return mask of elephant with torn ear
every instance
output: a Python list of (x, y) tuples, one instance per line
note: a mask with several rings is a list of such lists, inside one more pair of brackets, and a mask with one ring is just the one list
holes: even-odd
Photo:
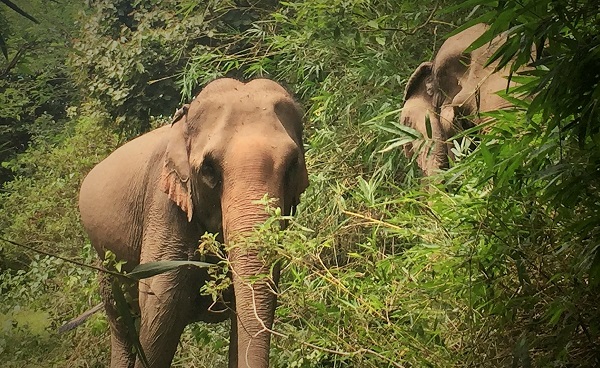
[[(268, 218), (264, 205), (256, 203), (267, 194), (274, 199), (285, 215), (291, 214), (299, 203), (300, 196), (308, 185), (302, 138), (302, 110), (286, 90), (274, 81), (258, 79), (245, 83), (231, 79), (218, 79), (207, 85), (191, 103), (177, 112), (172, 123), (145, 134), (120, 147), (91, 171), (82, 184), (79, 201), (82, 223), (101, 259), (109, 249), (117, 259), (127, 261), (123, 268), (130, 270), (139, 264), (163, 260), (194, 260), (200, 237), (206, 232), (217, 233), (226, 246), (232, 270), (233, 288), (224, 294), (221, 302), (215, 304), (210, 296), (201, 295), (199, 290), (209, 278), (206, 269), (183, 267), (146, 279), (134, 286), (132, 291), (137, 297), (140, 316), (139, 339), (150, 366), (154, 368), (169, 367), (174, 356), (182, 331), (187, 324), (197, 321), (216, 322), (231, 318), (229, 367), (265, 368), (269, 363), (270, 331), (274, 317), (279, 269), (278, 264), (267, 264), (256, 247), (244, 248), (242, 239)], [(142, 363), (135, 356), (125, 327), (119, 318), (108, 278), (101, 279), (102, 297), (111, 328), (111, 367), (141, 367)]]
[(426, 176), (432, 175), (441, 169), (448, 167), (451, 147), (450, 138), (465, 128), (485, 122), (479, 113), (512, 107), (510, 102), (499, 96), (498, 93), (516, 84), (509, 80), (510, 64), (497, 71), (498, 60), (486, 67), (485, 63), (505, 40), (505, 36), (501, 35), (484, 45), (470, 52), (464, 51), (488, 30), (489, 26), (482, 24), (477, 24), (448, 38), (442, 45), (433, 60), (420, 64), (410, 77), (405, 89), (403, 106), (400, 118), (401, 123), (421, 133), (425, 140), (416, 140), (404, 146), (404, 151), (407, 157), (417, 154), (416, 162)]

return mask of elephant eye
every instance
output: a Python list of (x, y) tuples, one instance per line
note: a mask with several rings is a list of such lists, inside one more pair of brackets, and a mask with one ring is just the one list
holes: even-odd
[(213, 190), (220, 182), (221, 180), (220, 174), (217, 168), (217, 166), (214, 160), (211, 156), (206, 156), (201, 166), (200, 171), (201, 178), (204, 183)]

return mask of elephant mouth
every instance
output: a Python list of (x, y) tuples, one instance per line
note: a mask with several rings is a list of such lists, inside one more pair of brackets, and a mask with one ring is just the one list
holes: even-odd
[(205, 261), (205, 258), (196, 248), (188, 253), (188, 261)]
[(221, 261), (222, 261), (222, 256), (212, 252), (202, 252), (197, 249), (194, 249), (188, 256), (188, 260), (191, 261), (197, 261), (210, 263), (216, 265)]

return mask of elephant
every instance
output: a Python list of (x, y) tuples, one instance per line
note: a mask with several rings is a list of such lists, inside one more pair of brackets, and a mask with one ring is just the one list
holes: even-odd
[[(264, 205), (256, 202), (268, 195), (286, 216), (294, 213), (301, 195), (309, 185), (303, 146), (303, 113), (300, 106), (281, 84), (267, 79), (255, 79), (245, 83), (234, 79), (222, 78), (210, 82), (191, 102), (178, 111), (171, 124), (160, 127), (121, 146), (91, 170), (82, 183), (79, 198), (79, 208), (83, 226), (101, 259), (110, 250), (118, 260), (125, 260), (124, 269), (129, 271), (139, 264), (168, 260), (195, 260), (200, 237), (207, 232), (216, 234), (225, 247), (231, 267), (232, 287), (223, 294), (223, 301), (215, 303), (211, 296), (200, 294), (200, 289), (209, 279), (208, 271), (199, 267), (185, 266), (142, 280), (132, 287), (131, 295), (138, 296), (137, 305), (140, 315), (139, 340), (150, 366), (154, 368), (170, 367), (184, 326), (197, 321), (218, 322), (231, 318), (229, 367), (268, 368), (271, 328), (273, 324), (280, 265), (275, 261), (269, 261), (256, 246), (244, 246), (243, 238), (269, 217)], [(131, 340), (117, 312), (108, 277), (101, 277), (101, 292), (111, 331), (111, 367), (142, 367), (142, 363), (132, 351)]]
[(467, 48), (488, 30), (489, 26), (484, 24), (476, 24), (448, 38), (442, 45), (433, 60), (421, 63), (410, 77), (405, 88), (403, 105), (400, 117), (401, 123), (421, 133), (425, 140), (416, 140), (404, 146), (405, 155), (410, 158), (417, 152), (416, 162), (425, 176), (429, 176), (448, 166), (451, 155), (449, 139), (462, 130), (483, 123), (486, 119), (481, 117), (479, 113), (508, 108), (513, 105), (496, 93), (517, 84), (513, 81), (509, 81), (510, 64), (497, 71), (498, 60), (486, 66), (485, 63), (505, 40), (505, 35), (498, 36), (488, 43), (470, 52), (466, 52)]

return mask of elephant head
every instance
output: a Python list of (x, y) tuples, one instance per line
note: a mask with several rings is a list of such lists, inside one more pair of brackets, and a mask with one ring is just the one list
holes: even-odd
[(228, 254), (233, 270), (233, 278), (237, 315), (238, 361), (242, 367), (267, 367), (268, 363), (270, 333), (276, 301), (273, 284), (277, 282), (277, 269), (272, 279), (250, 283), (253, 277), (270, 272), (272, 265), (264, 264), (255, 247), (233, 246), (234, 242), (250, 232), (269, 217), (263, 205), (257, 203), (265, 194), (275, 199), (286, 216), (298, 205), (300, 195), (308, 186), (302, 139), (302, 111), (283, 87), (269, 80), (254, 80), (246, 84), (230, 79), (222, 79), (209, 84), (187, 108), (187, 113), (173, 123), (161, 177), (161, 187), (171, 200), (178, 205), (190, 222), (198, 220), (207, 231), (221, 232), (229, 250)]
[[(433, 62), (425, 62), (420, 64), (409, 80), (406, 86), (404, 96), (405, 101), (400, 117), (401, 123), (421, 133), (423, 140), (416, 140), (404, 146), (404, 151), (407, 157), (412, 157), (415, 152), (418, 154), (416, 161), (419, 166), (427, 176), (434, 173), (437, 168), (444, 166), (447, 158), (446, 146), (443, 140), (444, 135), (441, 130), (440, 117), (434, 102), (435, 97), (432, 73)], [(427, 126), (429, 124), (431, 136), (428, 136), (428, 131)]]
[(470, 52), (466, 52), (467, 48), (481, 36), (489, 27), (484, 24), (477, 24), (447, 39), (442, 45), (432, 61), (423, 63), (414, 71), (407, 83), (401, 117), (401, 123), (416, 130), (426, 137), (426, 129), (425, 118), (429, 117), (432, 135), (430, 142), (415, 141), (405, 148), (405, 152), (409, 158), (416, 147), (420, 147), (417, 163), (427, 177), (442, 168), (448, 167), (448, 158), (451, 154), (449, 139), (463, 128), (483, 122), (477, 115), (481, 112), (486, 112), (511, 106), (509, 102), (498, 96), (497, 92), (506, 89), (509, 85), (507, 78), (509, 71), (509, 66), (497, 71), (497, 62), (486, 66), (485, 64), (489, 58), (498, 48), (505, 36), (499, 36), (488, 44)]
[[(164, 260), (187, 260), (195, 256), (200, 237), (206, 232), (218, 233), (226, 245), (233, 281), (233, 312), (229, 364), (231, 368), (244, 367), (263, 368), (268, 366), (270, 335), (276, 302), (275, 290), (279, 272), (278, 265), (269, 264), (255, 244), (246, 244), (242, 239), (268, 218), (264, 205), (256, 202), (269, 195), (286, 216), (293, 211), (308, 183), (302, 139), (302, 111), (287, 91), (274, 81), (259, 79), (244, 83), (231, 79), (219, 79), (208, 84), (191, 103), (178, 111), (171, 124), (147, 133), (120, 147), (91, 171), (82, 183), (79, 204), (82, 221), (94, 247), (102, 258), (109, 249), (119, 259), (127, 262), (125, 268), (129, 270), (138, 264)], [(214, 312), (212, 298), (199, 294), (199, 289), (209, 278), (205, 269), (179, 268), (150, 278), (132, 286), (139, 293), (140, 327), (140, 342), (152, 367), (168, 368), (175, 353), (180, 335), (187, 324), (199, 320), (218, 323), (227, 314)], [(110, 283), (100, 280), (103, 300), (111, 328), (111, 367), (142, 367), (132, 350), (127, 329), (120, 321)]]

